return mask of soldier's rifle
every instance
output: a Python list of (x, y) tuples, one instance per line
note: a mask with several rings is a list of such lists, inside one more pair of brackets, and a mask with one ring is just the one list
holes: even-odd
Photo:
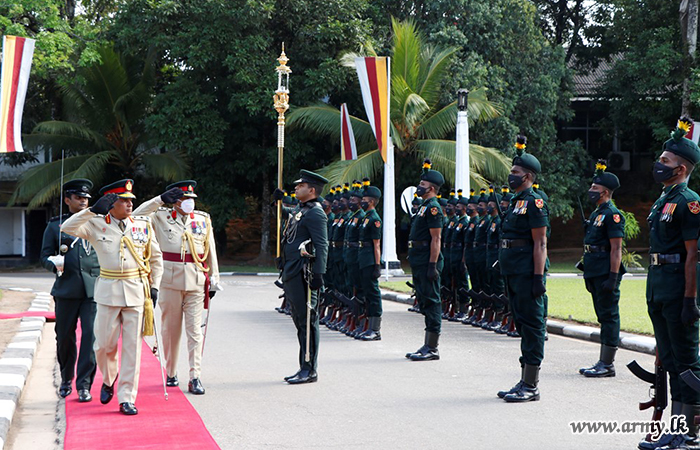
[[(668, 404), (668, 379), (666, 370), (663, 368), (657, 352), (655, 364), (655, 369), (654, 373), (648, 371), (643, 368), (634, 360), (627, 364), (628, 369), (636, 376), (640, 379), (650, 384), (650, 392), (653, 391), (653, 395), (649, 401), (639, 403), (639, 409), (642, 410), (653, 408), (652, 421), (660, 421), (664, 410)], [(644, 440), (651, 442), (651, 436), (649, 433)]]

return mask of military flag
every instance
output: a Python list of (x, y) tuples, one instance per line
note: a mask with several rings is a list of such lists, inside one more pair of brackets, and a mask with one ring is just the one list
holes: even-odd
[(341, 160), (353, 160), (357, 159), (357, 149), (353, 131), (347, 107), (347, 104), (343, 103), (341, 107)]
[(389, 114), (389, 65), (390, 61), (388, 57), (364, 57), (355, 59), (355, 63), (367, 116), (377, 141), (378, 148), (385, 163), (387, 162), (387, 151), (389, 143), (389, 125), (390, 121)]
[(27, 38), (12, 36), (3, 36), (1, 73), (0, 84), (0, 153), (15, 152), (23, 152), (21, 140), (21, 121), (34, 49), (35, 40)]

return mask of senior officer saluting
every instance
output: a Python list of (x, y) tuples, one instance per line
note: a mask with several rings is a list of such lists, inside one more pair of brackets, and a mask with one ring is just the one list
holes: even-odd
[(441, 251), (441, 233), (443, 225), (443, 217), (442, 210), (437, 200), (437, 195), (440, 188), (444, 183), (444, 176), (439, 172), (431, 169), (431, 160), (425, 159), (419, 185), (416, 191), (423, 201), (412, 223), (409, 239), (409, 261), (411, 265), (417, 298), (420, 306), (420, 310), (425, 316), (425, 338), (424, 345), (415, 352), (405, 354), (406, 358), (416, 361), (439, 360), (438, 344), (441, 326), (440, 272), (444, 263)]
[[(95, 324), (95, 349), (97, 364), (103, 376), (103, 382), (100, 399), (103, 404), (109, 403), (113, 396), (115, 382), (119, 374), (118, 398), (121, 412), (126, 415), (136, 415), (138, 411), (134, 405), (138, 389), (142, 336), (153, 334), (153, 308), (156, 301), (162, 274), (162, 255), (149, 218), (132, 216), (133, 180), (125, 179), (106, 186), (100, 190), (101, 198), (91, 207), (71, 216), (60, 228), (66, 233), (87, 240), (96, 250), (100, 266), (100, 276), (95, 285), (95, 301), (97, 305)], [(117, 355), (120, 330), (122, 337), (121, 366), (119, 369)]]
[[(696, 302), (696, 272), (698, 235), (700, 231), (700, 197), (686, 185), (695, 166), (700, 160), (700, 150), (695, 143), (684, 137), (694, 121), (684, 117), (679, 120), (677, 128), (663, 146), (663, 151), (654, 165), (653, 174), (654, 180), (664, 186), (661, 196), (654, 204), (647, 219), (650, 226), (650, 263), (646, 288), (648, 312), (653, 326), (659, 360), (669, 375), (672, 404), (672, 415), (684, 415), (690, 438), (696, 438), (697, 432), (693, 416), (700, 414), (700, 394), (687, 385), (678, 375), (691, 369), (696, 375), (700, 375), (700, 362), (698, 356), (698, 319), (700, 315)], [(657, 442), (667, 442), (667, 448), (687, 448), (684, 435), (664, 435)]]
[(521, 379), (514, 387), (507, 391), (499, 391), (497, 396), (508, 402), (523, 402), (540, 399), (538, 387), (539, 369), (544, 356), (545, 327), (544, 302), (545, 285), (544, 280), (547, 261), (547, 241), (546, 234), (549, 223), (549, 214), (547, 206), (542, 197), (533, 191), (532, 186), (541, 168), (540, 162), (532, 155), (525, 152), (526, 140), (525, 136), (518, 136), (516, 145), (517, 155), (514, 159), (508, 181), (510, 187), (515, 193), (502, 221), (502, 238), (499, 253), (501, 271), (505, 278), (513, 315), (517, 330), (521, 337), (521, 353), (520, 362), (522, 370)]
[(613, 191), (620, 187), (619, 179), (613, 173), (605, 172), (606, 162), (600, 159), (596, 165), (596, 171), (588, 195), (589, 201), (596, 206), (586, 225), (586, 234), (584, 240), (584, 276), (586, 288), (592, 295), (594, 307), (601, 329), (600, 335), (601, 347), (599, 360), (594, 366), (580, 369), (579, 373), (587, 377), (595, 378), (615, 376), (614, 359), (618, 347), (620, 326), (619, 306), (620, 292), (619, 287), (624, 270), (621, 261), (625, 221), (624, 216), (612, 203)]
[[(299, 356), (300, 371), (291, 376), (284, 378), (290, 385), (317, 382), (317, 363), (319, 339), (318, 291), (323, 285), (323, 274), (325, 273), (328, 249), (327, 218), (318, 200), (319, 196), (328, 180), (318, 174), (305, 170), (301, 170), (299, 179), (295, 181), (295, 193), (300, 203), (293, 208), (284, 208), (283, 213), (289, 216), (283, 235), (282, 274), (285, 296), (291, 304), (293, 321), (297, 329), (298, 340), (300, 345)], [(309, 239), (313, 245), (315, 257), (313, 263), (311, 280), (308, 286), (304, 276), (304, 262), (299, 247)], [(309, 343), (306, 339), (306, 330), (307, 314), (311, 314), (311, 330)], [(307, 311), (307, 289), (311, 289), (311, 309)], [(274, 193), (275, 201), (281, 198), (281, 191), (277, 188)], [(305, 358), (307, 344), (310, 355), (309, 362)]]
[[(60, 222), (88, 207), (89, 191), (94, 184), (88, 179), (74, 179), (63, 184), (63, 200), (69, 210), (69, 214), (51, 219), (44, 233), (40, 259), (45, 268), (57, 274), (51, 293), (55, 300), (57, 357), (61, 374), (60, 396), (66, 398), (72, 391), (72, 380), (76, 372), (76, 356), (77, 358), (77, 371), (76, 386), (79, 402), (88, 402), (92, 400), (90, 392), (96, 370), (95, 354), (93, 349), (94, 339), (94, 322), (96, 310), (94, 299), (94, 283), (100, 271), (96, 253), (89, 242), (60, 233)], [(76, 328), (79, 317), (81, 325), (81, 342), (79, 356), (76, 347)]]
[[(146, 215), (151, 217), (155, 234), (163, 254), (163, 277), (159, 294), (162, 324), (163, 352), (166, 362), (167, 386), (178, 386), (177, 368), (184, 315), (189, 361), (189, 375), (188, 392), (201, 396), (206, 392), (200, 380), (203, 339), (201, 323), (203, 310), (219, 288), (219, 273), (213, 229), (208, 214), (194, 209), (197, 196), (194, 191), (197, 184), (193, 179), (170, 184), (164, 193), (140, 205), (135, 211), (134, 215)], [(163, 207), (164, 204), (171, 204), (172, 208)]]

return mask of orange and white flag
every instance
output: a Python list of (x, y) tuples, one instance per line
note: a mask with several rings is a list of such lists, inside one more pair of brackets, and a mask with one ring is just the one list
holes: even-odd
[(389, 139), (389, 67), (390, 61), (388, 57), (366, 57), (355, 59), (356, 68), (360, 84), (364, 104), (367, 115), (377, 141), (378, 148), (384, 161), (387, 162), (387, 151)]
[(2, 61), (0, 83), (0, 153), (15, 152), (23, 152), (21, 140), (21, 124), (23, 108), (25, 100), (35, 43), (34, 39), (12, 36), (3, 36), (2, 53)]
[(353, 131), (346, 103), (341, 104), (341, 160), (357, 160), (357, 149)]

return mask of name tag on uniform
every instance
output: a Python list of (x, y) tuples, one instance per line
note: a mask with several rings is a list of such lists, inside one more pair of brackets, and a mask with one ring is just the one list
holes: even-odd
[(528, 200), (521, 200), (516, 202), (516, 204), (514, 208), (514, 214), (521, 215), (523, 215), (527, 213)]
[(668, 203), (663, 207), (662, 212), (662, 214), (660, 220), (666, 222), (671, 222), (673, 218), (673, 214), (677, 206), (677, 204), (673, 203)]

